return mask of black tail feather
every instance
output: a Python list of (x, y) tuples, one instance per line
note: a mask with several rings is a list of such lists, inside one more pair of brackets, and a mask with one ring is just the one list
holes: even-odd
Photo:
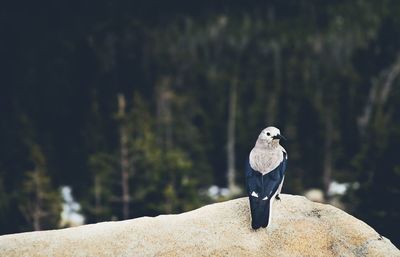
[(252, 221), (252, 228), (255, 229), (262, 227), (264, 228), (268, 226), (270, 211), (270, 199), (266, 200), (262, 200), (257, 198), (251, 197), (250, 198), (250, 205)]

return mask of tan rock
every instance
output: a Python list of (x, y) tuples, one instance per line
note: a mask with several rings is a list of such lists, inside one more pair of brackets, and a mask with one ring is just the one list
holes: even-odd
[(387, 239), (383, 237), (365, 223), (332, 206), (312, 202), (303, 197), (283, 194), (280, 201), (274, 202), (272, 225), (266, 229), (260, 229), (254, 232), (250, 227), (250, 216), (247, 197), (230, 201), (209, 205), (193, 211), (177, 215), (164, 215), (153, 218), (148, 217), (116, 222), (106, 222), (67, 229), (6, 235), (0, 237), (0, 256), (8, 257), (21, 256), (33, 257), (38, 256), (180, 256), (322, 256), (378, 256), (389, 257), (400, 256), (400, 251)]

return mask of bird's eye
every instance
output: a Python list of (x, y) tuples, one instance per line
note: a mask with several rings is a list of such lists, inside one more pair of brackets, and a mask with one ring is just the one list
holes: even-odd
[(270, 136), (270, 134), (271, 133), (267, 132), (267, 136)]

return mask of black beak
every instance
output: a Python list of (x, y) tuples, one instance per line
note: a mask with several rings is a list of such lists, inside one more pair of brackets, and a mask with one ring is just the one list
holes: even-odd
[(279, 134), (278, 135), (271, 137), (274, 139), (280, 139), (285, 140), (287, 139), (283, 136)]

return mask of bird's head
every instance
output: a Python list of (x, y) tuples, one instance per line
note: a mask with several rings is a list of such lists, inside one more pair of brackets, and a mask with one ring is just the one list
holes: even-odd
[(262, 131), (259, 136), (259, 139), (268, 143), (276, 142), (278, 143), (280, 139), (284, 139), (285, 141), (285, 137), (284, 137), (280, 134), (280, 130), (278, 128), (274, 127), (271, 126), (264, 129)]

